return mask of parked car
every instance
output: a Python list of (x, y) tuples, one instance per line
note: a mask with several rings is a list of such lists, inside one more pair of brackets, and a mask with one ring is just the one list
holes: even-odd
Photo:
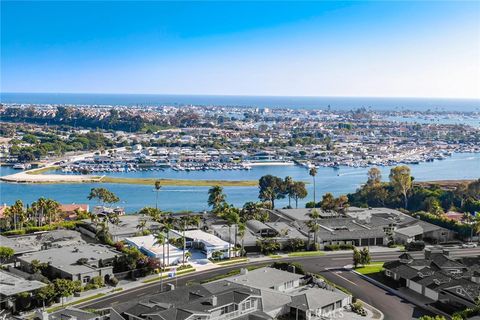
[(408, 243), (405, 245), (405, 249), (408, 251), (420, 251), (424, 250), (425, 246), (425, 243), (422, 241), (415, 241)]
[(476, 248), (477, 246), (477, 244), (472, 242), (467, 242), (469, 243), (464, 243), (462, 244), (462, 248)]

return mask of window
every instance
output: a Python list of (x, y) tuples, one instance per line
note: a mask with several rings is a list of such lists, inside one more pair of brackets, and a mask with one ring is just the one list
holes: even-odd
[(83, 279), (83, 283), (87, 283), (90, 282), (90, 278), (91, 280), (90, 276), (85, 276)]
[(294, 281), (286, 281), (284, 285), (285, 289), (293, 288), (294, 286)]
[(228, 313), (228, 306), (225, 306), (220, 309), (220, 314), (223, 315), (227, 313)]

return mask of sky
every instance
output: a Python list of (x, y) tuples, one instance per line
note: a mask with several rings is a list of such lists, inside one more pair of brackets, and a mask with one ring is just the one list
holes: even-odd
[(342, 2), (338, 1), (308, 2), (212, 2), (158, 2), (96, 1), (90, 2), (60, 1), (7, 1), (1, 0), (1, 16), (0, 91), (5, 92), (208, 94), (231, 95), (413, 97), (480, 98), (480, 2), (408, 1)]

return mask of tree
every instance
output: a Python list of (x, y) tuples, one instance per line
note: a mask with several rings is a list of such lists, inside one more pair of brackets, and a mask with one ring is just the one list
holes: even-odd
[(408, 206), (408, 194), (412, 187), (412, 178), (410, 174), (410, 168), (407, 166), (398, 166), (391, 169), (389, 177), (391, 186), (393, 187), (395, 192), (399, 195), (403, 196), (404, 202), (404, 207), (407, 208)]
[[(239, 210), (233, 207), (234, 206), (230, 206), (223, 212), (221, 217), (226, 220), (226, 223), (228, 227), (229, 237), (229, 254), (228, 252), (229, 258), (231, 258), (231, 240), (232, 242), (231, 233), (231, 227), (233, 226), (237, 227), (240, 222)], [(236, 247), (236, 240), (237, 232), (235, 232), (234, 241), (234, 247)]]
[(136, 227), (136, 229), (140, 230), (140, 231), (143, 236), (144, 232), (144, 231), (147, 225), (147, 220), (144, 218), (140, 218), (138, 223)]
[(328, 212), (333, 211), (335, 211), (337, 203), (336, 205), (336, 203), (335, 198), (332, 193), (329, 192), (324, 195), (323, 194), (322, 200), (320, 203), (320, 205), (321, 209)]
[[(160, 269), (160, 277), (163, 279), (163, 271), (166, 266), (165, 261), (165, 248), (166, 240), (164, 234), (160, 232), (157, 232), (154, 236), (155, 240), (154, 245), (162, 246), (162, 265)], [(161, 291), (163, 291), (163, 280), (162, 280), (161, 281)]]
[(305, 183), (304, 182), (296, 181), (298, 182), (294, 182), (292, 189), (292, 196), (295, 201), (296, 208), (298, 208), (298, 200), (306, 198), (308, 194)]
[(243, 256), (245, 254), (244, 243), (244, 239), (246, 232), (246, 224), (242, 222), (241, 222), (238, 224), (237, 233), (240, 237), (241, 245), (241, 250), (240, 254)]
[(433, 215), (439, 216), (443, 214), (445, 212), (444, 211), (439, 200), (435, 197), (434, 196), (430, 196), (424, 200), (424, 209), (430, 213), (435, 214)]
[(365, 247), (360, 252), (361, 260), (360, 258), (360, 263), (364, 265), (366, 265), (370, 264), (371, 260), (371, 258), (370, 254), (369, 249)]
[(157, 222), (160, 222), (161, 218), (163, 214), (159, 209), (155, 208), (148, 207), (144, 207), (137, 213), (142, 216), (147, 216), (153, 218), (151, 219)]
[(294, 252), (302, 250), (305, 248), (305, 243), (303, 239), (297, 238), (291, 238), (293, 239), (289, 239), (287, 243), (287, 248), (292, 252)]
[[(82, 291), (81, 290), (81, 282), (77, 280), (78, 281), (74, 281), (66, 279), (55, 279), (53, 283), (56, 292), (58, 296), (63, 297), (67, 297), (72, 295), (76, 292)], [(62, 306), (63, 304), (63, 298), (62, 300)]]
[(156, 180), (154, 184), (154, 186), (156, 194), (156, 207), (154, 208), (158, 209), (158, 195), (161, 188), (161, 182), (160, 180)]
[(46, 285), (48, 286), (43, 287), (37, 291), (35, 296), (37, 300), (42, 301), (43, 305), (47, 304), (48, 305), (54, 300), (57, 295), (57, 292), (54, 285), (52, 284)]
[(88, 200), (96, 199), (101, 202), (101, 203), (103, 207), (106, 203), (111, 204), (115, 203), (120, 201), (120, 199), (112, 192), (105, 188), (92, 188), (89, 195), (87, 196)]
[(285, 190), (285, 184), (281, 178), (270, 175), (264, 175), (259, 180), (259, 198), (263, 201), (269, 201), (273, 210), (275, 206), (275, 200), (284, 198), (286, 193)]
[(353, 264), (356, 269), (360, 263), (361, 265), (362, 259), (362, 257), (360, 251), (356, 248), (354, 248), (353, 251)]
[(211, 256), (213, 260), (219, 260), (223, 257), (223, 253), (220, 251), (216, 251), (212, 252)]
[(285, 190), (288, 197), (288, 205), (290, 209), (291, 207), (291, 200), (294, 194), (293, 190), (294, 182), (292, 178), (293, 177), (287, 176), (284, 181), (285, 186)]
[(382, 176), (381, 171), (376, 167), (372, 167), (368, 172), (368, 176), (367, 185), (371, 186), (375, 186), (381, 184)]
[(346, 195), (342, 195), (337, 198), (334, 200), (335, 206), (334, 211), (338, 213), (339, 214), (345, 214), (345, 212), (349, 206), (348, 201), (349, 201), (347, 196)]
[(208, 194), (209, 194), (208, 201), (208, 205), (212, 207), (213, 211), (215, 212), (221, 207), (224, 202), (225, 204), (226, 197), (221, 186), (217, 185), (216, 185), (209, 189)]
[(313, 208), (308, 215), (310, 219), (308, 223), (308, 225), (310, 228), (310, 229), (314, 234), (314, 242), (315, 250), (317, 250), (317, 233), (320, 227), (318, 221), (320, 219), (320, 215), (318, 211), (314, 208)]
[(0, 264), (2, 264), (6, 261), (10, 259), (15, 253), (15, 252), (12, 248), (3, 246), (0, 246)]
[(317, 169), (316, 167), (312, 167), (309, 171), (309, 175), (312, 176), (313, 184), (313, 199), (315, 205), (316, 203), (316, 180), (315, 178), (317, 174)]
[(279, 250), (280, 250), (280, 245), (277, 240), (269, 238), (263, 238), (259, 240), (257, 240), (257, 245), (262, 253), (266, 255), (273, 253)]
[(264, 204), (260, 203), (250, 202), (246, 202), (243, 206), (239, 213), (242, 222), (245, 222), (249, 220), (258, 220), (264, 222), (268, 221), (269, 217), (268, 212), (264, 209)]
[(4, 213), (6, 217), (8, 217), (10, 227), (14, 226), (15, 231), (18, 227), (22, 228), (25, 222), (27, 217), (27, 213), (21, 200), (17, 200), (11, 207), (6, 208)]

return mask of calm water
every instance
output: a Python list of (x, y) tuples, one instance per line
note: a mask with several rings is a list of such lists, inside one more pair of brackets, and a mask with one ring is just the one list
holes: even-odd
[[(255, 180), (266, 174), (276, 175), (282, 177), (291, 176), (296, 180), (311, 182), (311, 178), (306, 169), (298, 166), (258, 166), (249, 171), (218, 171), (178, 172), (171, 170), (147, 172), (117, 173), (109, 174), (114, 176), (164, 178), (197, 179)], [(99, 186), (99, 184), (68, 184), (48, 185), (16, 184), (0, 183), (0, 202), (10, 204), (19, 198), (28, 204), (42, 196), (53, 198), (63, 203), (84, 203), (88, 202), (86, 198), (91, 188)], [(480, 178), (480, 154), (464, 153), (466, 154), (455, 154), (449, 159), (411, 166), (413, 176), (418, 180), (461, 179)], [(331, 168), (319, 168), (317, 178), (317, 199), (326, 192), (331, 192), (337, 195), (355, 191), (366, 179), (367, 168), (346, 168), (335, 170)], [(207, 197), (208, 187), (174, 187), (166, 186), (161, 189), (159, 197), (159, 205), (162, 209), (171, 211), (184, 210), (202, 211), (207, 209)], [(129, 213), (146, 206), (155, 206), (155, 194), (151, 186), (108, 184), (100, 184), (116, 193)], [(226, 187), (227, 201), (236, 205), (241, 205), (247, 201), (256, 201), (258, 197), (258, 187)], [(306, 201), (311, 201), (313, 196), (313, 186), (310, 182), (308, 186), (309, 196), (298, 205), (303, 207)], [(13, 173), (13, 169), (1, 167), (1, 175)], [(383, 179), (388, 179), (389, 167), (382, 167)], [(277, 202), (279, 207), (288, 204), (286, 199)]]
[(264, 107), (311, 108), (325, 108), (329, 105), (334, 109), (348, 109), (364, 107), (379, 110), (400, 110), (404, 109), (415, 110), (464, 111), (480, 111), (480, 99), (446, 99), (424, 98), (386, 98), (364, 97), (286, 97), (254, 96), (226, 96), (204, 95), (171, 95), (149, 94), (86, 94), (44, 93), (0, 93), (0, 102), (9, 103), (32, 103), (57, 104), (139, 105), (186, 105), (190, 104), (199, 105), (247, 106)]

